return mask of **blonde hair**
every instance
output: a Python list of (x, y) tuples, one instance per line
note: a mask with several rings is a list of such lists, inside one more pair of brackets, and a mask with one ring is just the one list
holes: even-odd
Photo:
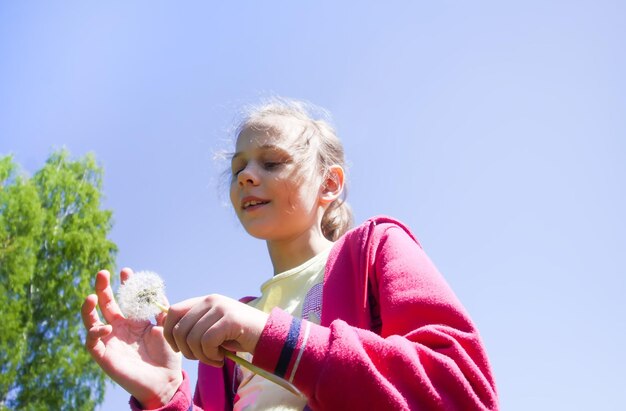
[[(249, 127), (264, 127), (273, 128), (277, 126), (275, 117), (281, 117), (298, 121), (302, 126), (303, 130), (299, 137), (298, 148), (305, 153), (304, 159), (316, 159), (317, 170), (324, 176), (329, 172), (331, 166), (338, 165), (346, 169), (344, 149), (330, 121), (330, 114), (325, 110), (306, 102), (292, 99), (274, 97), (254, 106), (247, 107), (242, 119), (239, 124), (234, 135), (238, 136), (245, 129)], [(344, 188), (339, 198), (332, 202), (326, 210), (322, 218), (321, 227), (323, 235), (330, 241), (335, 241), (351, 228), (353, 223), (353, 216), (350, 206), (346, 201), (347, 193), (347, 188), (344, 182)]]

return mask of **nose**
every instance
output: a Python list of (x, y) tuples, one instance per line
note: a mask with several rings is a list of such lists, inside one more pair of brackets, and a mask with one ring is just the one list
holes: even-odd
[(259, 179), (258, 174), (254, 168), (253, 164), (248, 164), (245, 168), (238, 173), (237, 178), (239, 186), (243, 186), (248, 184), (253, 185), (258, 185)]

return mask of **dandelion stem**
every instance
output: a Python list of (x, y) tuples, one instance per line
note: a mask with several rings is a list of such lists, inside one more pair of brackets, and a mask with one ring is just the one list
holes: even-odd
[(157, 301), (153, 301), (153, 304), (160, 309), (163, 313), (167, 313), (168, 311), (168, 307), (165, 306)]
[(273, 382), (284, 388), (294, 394), (298, 396), (303, 397), (303, 395), (294, 385), (287, 381), (259, 367), (254, 365), (246, 360), (236, 355), (236, 353), (223, 349), (223, 352), (226, 357), (232, 360), (232, 361), (254, 373), (267, 379), (268, 380)]

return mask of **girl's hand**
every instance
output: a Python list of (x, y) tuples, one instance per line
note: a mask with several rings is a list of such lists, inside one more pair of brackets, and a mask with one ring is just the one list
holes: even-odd
[[(114, 299), (110, 283), (110, 274), (106, 271), (99, 271), (96, 277), (96, 294), (89, 295), (84, 302), (81, 313), (87, 333), (85, 346), (100, 367), (115, 381), (138, 400), (145, 408), (156, 408), (169, 402), (182, 382), (182, 371), (181, 356), (173, 351), (163, 337), (163, 327), (152, 325), (149, 321), (129, 320), (124, 317)], [(123, 283), (133, 274), (131, 269), (123, 269), (121, 273)], [(106, 324), (100, 320), (96, 307), (100, 308), (105, 320)], [(162, 325), (163, 315), (157, 319), (159, 325)]]
[(176, 352), (180, 351), (186, 358), (199, 360), (210, 365), (219, 366), (223, 365), (224, 357), (223, 349), (253, 353), (268, 318), (268, 314), (240, 302), (217, 294), (194, 298), (171, 306), (164, 322), (163, 333), (167, 341)]

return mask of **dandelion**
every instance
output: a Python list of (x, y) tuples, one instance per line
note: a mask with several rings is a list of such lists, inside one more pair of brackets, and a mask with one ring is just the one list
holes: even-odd
[(119, 287), (118, 292), (118, 303), (123, 314), (129, 319), (144, 320), (149, 320), (161, 312), (167, 312), (165, 292), (165, 286), (163, 281), (156, 273), (149, 271), (140, 271), (131, 276), (128, 280)]

